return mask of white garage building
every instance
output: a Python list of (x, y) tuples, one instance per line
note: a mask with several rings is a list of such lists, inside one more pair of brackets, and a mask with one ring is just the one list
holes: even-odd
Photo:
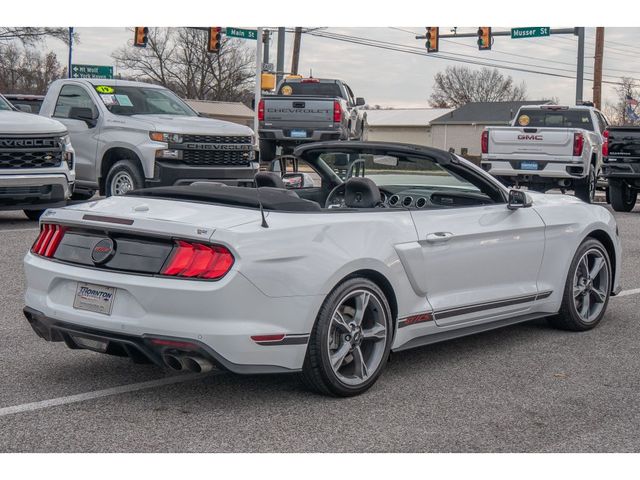
[(450, 112), (450, 109), (415, 108), (409, 109), (367, 110), (364, 132), (364, 139), (371, 141), (387, 141), (432, 146), (430, 121)]

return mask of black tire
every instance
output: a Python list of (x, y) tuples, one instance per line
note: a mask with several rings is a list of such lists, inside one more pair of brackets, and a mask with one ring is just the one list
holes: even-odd
[(631, 188), (623, 181), (616, 181), (610, 180), (609, 185), (609, 191), (610, 203), (613, 209), (618, 212), (630, 212), (635, 207), (638, 191)]
[(35, 221), (39, 221), (40, 218), (44, 211), (44, 209), (42, 210), (23, 210), (24, 213), (30, 220)]
[(271, 162), (276, 156), (276, 145), (275, 141), (259, 139), (259, 148), (260, 162)]
[(73, 200), (82, 201), (91, 199), (95, 194), (95, 190), (75, 190), (72, 195), (71, 198)]
[(111, 167), (106, 177), (105, 184), (105, 193), (107, 197), (124, 193), (124, 188), (118, 192), (117, 185), (117, 179), (119, 178), (126, 179), (131, 185), (131, 190), (136, 190), (144, 187), (144, 178), (138, 167), (130, 160), (119, 160)]
[[(600, 241), (590, 238), (582, 243), (577, 250), (571, 263), (564, 288), (562, 302), (560, 310), (558, 314), (548, 318), (549, 325), (559, 329), (573, 331), (586, 331), (595, 327), (602, 319), (605, 313), (610, 297), (611, 287), (613, 279), (612, 273), (611, 262), (607, 251)], [(578, 311), (575, 299), (579, 297), (574, 295), (574, 277), (582, 259), (585, 254), (593, 251), (598, 252), (601, 257), (605, 259), (605, 264), (602, 268), (606, 268), (606, 275), (607, 281), (604, 301), (595, 303), (602, 303), (602, 309), (594, 318), (586, 321), (582, 318)]]
[[(370, 388), (378, 379), (388, 360), (392, 339), (394, 322), (388, 302), (384, 294), (376, 284), (366, 278), (358, 277), (352, 277), (340, 284), (328, 295), (318, 313), (311, 335), (301, 376), (304, 383), (312, 389), (322, 394), (339, 397), (347, 397), (361, 394)], [(332, 320), (335, 311), (341, 305), (341, 301), (351, 293), (365, 291), (374, 296), (377, 301), (374, 305), (380, 305), (384, 312), (378, 312), (377, 307), (373, 308), (373, 311), (384, 315), (386, 326), (386, 337), (379, 342), (384, 342), (384, 348), (380, 345), (380, 351), (382, 355), (376, 368), (359, 385), (348, 385), (337, 376), (332, 367), (329, 358), (329, 337)], [(345, 359), (352, 354), (348, 353)]]
[(580, 199), (587, 203), (594, 203), (595, 199), (595, 195), (597, 184), (597, 175), (594, 167), (591, 163), (587, 177), (583, 180), (578, 183), (574, 188), (575, 196)]

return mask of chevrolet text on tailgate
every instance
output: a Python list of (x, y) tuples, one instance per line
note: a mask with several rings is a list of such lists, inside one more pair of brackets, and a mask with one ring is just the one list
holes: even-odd
[(525, 185), (532, 190), (545, 191), (553, 188), (572, 189), (578, 197), (587, 202), (593, 201), (602, 162), (601, 147), (603, 143), (603, 132), (608, 123), (602, 113), (590, 106), (580, 106), (572, 107), (551, 105), (521, 107), (514, 119), (511, 127), (486, 127), (481, 136), (482, 156), (482, 167), (507, 185)]
[(167, 186), (189, 184), (195, 181), (215, 181), (233, 185), (251, 184), (258, 167), (255, 155), (255, 142), (253, 131), (246, 126), (199, 116), (191, 107), (166, 88), (150, 84), (117, 80), (89, 79), (66, 79), (53, 82), (48, 91), (40, 111), (41, 115), (54, 118), (65, 124), (68, 128), (77, 155), (77, 180), (75, 196), (79, 198), (91, 197), (97, 189), (106, 196), (123, 194), (128, 191), (148, 186)]

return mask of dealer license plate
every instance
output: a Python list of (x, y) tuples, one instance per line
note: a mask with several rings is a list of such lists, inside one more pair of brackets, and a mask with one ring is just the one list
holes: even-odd
[(538, 170), (538, 163), (533, 161), (522, 161), (520, 166), (522, 170)]
[(87, 283), (78, 282), (73, 305), (74, 309), (84, 310), (99, 313), (106, 315), (110, 315), (112, 310), (114, 300), (116, 293), (116, 288)]
[(293, 129), (292, 131), (291, 129), (290, 136), (293, 138), (305, 138), (307, 137), (307, 133), (306, 130), (297, 129)]

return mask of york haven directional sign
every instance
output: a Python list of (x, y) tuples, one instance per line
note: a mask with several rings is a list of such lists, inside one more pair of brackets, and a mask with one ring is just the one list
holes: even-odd
[(257, 39), (257, 30), (249, 29), (243, 29), (231, 27), (227, 27), (225, 31), (226, 35), (230, 37), (242, 38), (246, 39), (255, 40)]
[(542, 37), (550, 35), (550, 27), (522, 27), (518, 28), (511, 28), (511, 39), (523, 38)]
[(109, 79), (113, 78), (113, 66), (89, 65), (73, 64), (71, 68), (72, 78), (88, 78)]

